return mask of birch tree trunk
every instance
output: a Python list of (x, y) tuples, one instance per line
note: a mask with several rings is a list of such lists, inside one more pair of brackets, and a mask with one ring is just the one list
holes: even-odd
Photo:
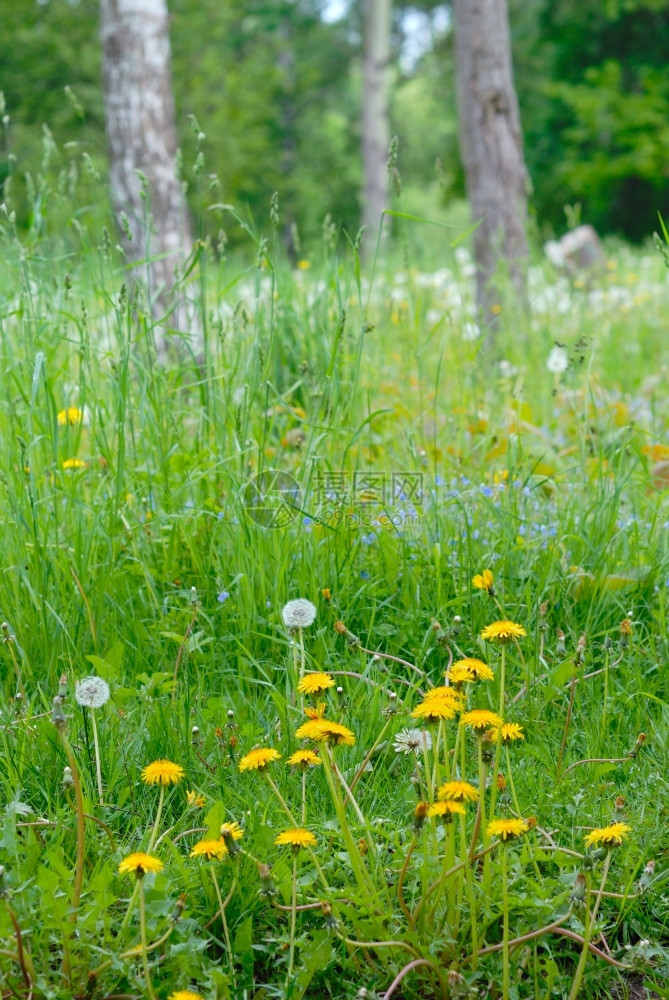
[(390, 59), (390, 43), (392, 0), (365, 0), (363, 36), (363, 96), (362, 119), (362, 149), (364, 178), (362, 220), (366, 230), (366, 237), (363, 244), (367, 256), (374, 251), (380, 226), (382, 222), (387, 180), (387, 163), (390, 140), (389, 113)]
[[(189, 321), (183, 296), (174, 298), (175, 270), (183, 261), (192, 244), (189, 221), (176, 163), (177, 143), (174, 106), (171, 86), (168, 14), (165, 0), (101, 0), (102, 69), (111, 192), (114, 209), (120, 224), (124, 213), (128, 224), (121, 225), (123, 244), (129, 260), (138, 265), (136, 274), (146, 281), (154, 320), (160, 319), (156, 333), (156, 348), (159, 360), (165, 362), (169, 353), (168, 327), (187, 334)], [(149, 263), (148, 258), (165, 255)], [(126, 238), (128, 228), (133, 239)]]
[(519, 110), (513, 76), (507, 0), (454, 0), (456, 67), (461, 155), (465, 171), (467, 192), (474, 220), (482, 220), (474, 235), (477, 301), (482, 321), (492, 322), (491, 306), (500, 301), (494, 285), (495, 273), (501, 261), (505, 261), (521, 306), (526, 304), (526, 268), (528, 251), (525, 229), (527, 214), (527, 172), (524, 161)]

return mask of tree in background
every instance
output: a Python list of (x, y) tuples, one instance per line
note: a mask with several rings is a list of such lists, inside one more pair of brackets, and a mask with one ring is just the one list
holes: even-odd
[[(177, 141), (171, 84), (168, 18), (165, 0), (101, 0), (101, 29), (106, 129), (109, 157), (109, 177), (113, 204), (124, 233), (124, 246), (130, 260), (137, 263), (146, 261), (145, 273), (150, 298), (160, 312), (166, 311), (175, 283), (175, 271), (191, 244), (190, 228), (176, 162)], [(188, 318), (183, 303), (173, 308), (169, 325), (184, 332), (188, 330)], [(169, 341), (162, 335), (156, 345), (160, 360), (166, 360)]]
[(638, 241), (646, 238), (657, 227), (657, 211), (669, 215), (669, 0), (512, 0), (512, 23), (517, 30), (514, 54), (521, 69), (518, 79), (529, 168), (535, 185), (533, 199), (539, 222), (564, 228), (564, 204), (580, 202), (582, 218), (604, 233), (613, 232)]
[(389, 116), (392, 0), (365, 0), (364, 11), (363, 42), (362, 142), (362, 151), (364, 182), (362, 208), (362, 221), (367, 234), (363, 244), (366, 257), (374, 251), (382, 222), (387, 180), (387, 162), (390, 139)]
[(483, 320), (488, 323), (492, 320), (491, 309), (499, 300), (493, 284), (495, 274), (502, 260), (507, 266), (519, 301), (525, 302), (526, 270), (528, 251), (525, 227), (527, 212), (527, 173), (523, 158), (519, 109), (513, 79), (507, 5), (505, 0), (454, 0), (457, 88), (462, 159), (465, 170), (467, 191), (473, 218), (480, 223), (474, 234), (474, 251), (476, 266), (477, 303)]

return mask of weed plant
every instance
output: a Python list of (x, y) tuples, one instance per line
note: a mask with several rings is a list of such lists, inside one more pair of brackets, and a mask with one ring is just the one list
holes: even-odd
[[(204, 345), (168, 369), (155, 364), (156, 324), (141, 284), (132, 285), (109, 228), (93, 232), (74, 189), (35, 178), (42, 220), (28, 233), (16, 233), (9, 184), (2, 213), (0, 440), (2, 474), (0, 788), (0, 980), (3, 998), (230, 998), (625, 997), (641, 982), (667, 996), (667, 631), (669, 442), (664, 345), (667, 280), (660, 254), (616, 248), (603, 273), (569, 277), (537, 261), (531, 271), (531, 315), (500, 301), (492, 340), (473, 321), (471, 260), (463, 247), (438, 246), (432, 271), (410, 266), (414, 222), (397, 215), (403, 258), (361, 267), (355, 240), (340, 242), (327, 222), (322, 245), (293, 269), (282, 258), (276, 223), (265, 238), (228, 206), (202, 206), (220, 218), (219, 247), (199, 244), (183, 283), (203, 318)], [(226, 260), (224, 227), (244, 225), (255, 261)], [(70, 233), (50, 232), (49, 203), (70, 211)]]

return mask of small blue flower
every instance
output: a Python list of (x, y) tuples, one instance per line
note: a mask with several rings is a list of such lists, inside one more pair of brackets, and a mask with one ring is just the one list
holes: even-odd
[(360, 577), (365, 580), (367, 580), (370, 578), (370, 574), (365, 570), (361, 570), (360, 573)]
[(223, 589), (217, 596), (217, 601), (222, 604), (226, 602), (230, 596), (229, 592)]

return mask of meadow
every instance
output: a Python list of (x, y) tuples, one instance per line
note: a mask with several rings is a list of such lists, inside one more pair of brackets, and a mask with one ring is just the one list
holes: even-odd
[[(606, 268), (583, 276), (556, 272), (538, 251), (531, 266), (529, 309), (501, 295), (492, 335), (475, 325), (471, 257), (451, 230), (427, 244), (423, 223), (397, 217), (397, 248), (362, 266), (355, 246), (326, 225), (322, 243), (293, 268), (283, 258), (276, 228), (264, 239), (247, 226), (246, 259), (202, 244), (183, 284), (203, 316), (204, 348), (166, 369), (156, 364), (146, 291), (132, 286), (110, 232), (73, 216), (64, 236), (47, 225), (19, 235), (7, 209), (2, 221), (0, 420), (2, 456), (0, 794), (0, 980), (3, 998), (116, 998), (515, 998), (668, 996), (667, 839), (669, 460), (666, 330), (667, 266), (660, 247), (608, 244)], [(231, 228), (239, 217), (219, 208)]]

